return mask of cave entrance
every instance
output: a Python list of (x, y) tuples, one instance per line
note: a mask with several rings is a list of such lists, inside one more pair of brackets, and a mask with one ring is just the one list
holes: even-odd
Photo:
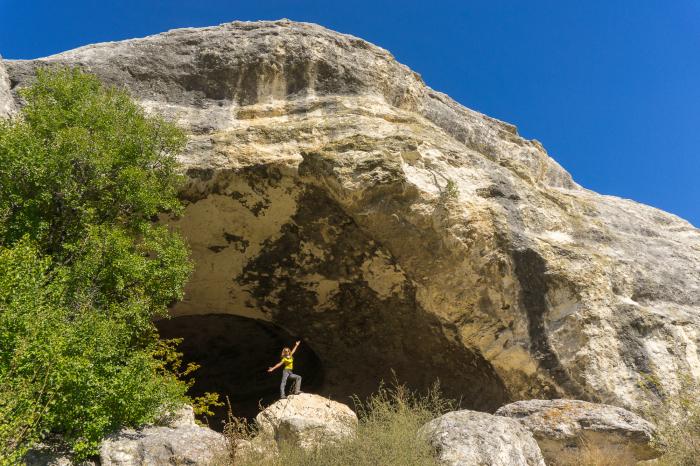
[[(207, 392), (218, 392), (223, 400), (228, 396), (235, 416), (251, 419), (258, 413), (260, 404), (265, 406), (278, 399), (281, 369), (269, 374), (266, 369), (280, 361), (280, 350), (286, 346), (292, 347), (297, 338), (280, 327), (265, 321), (225, 314), (179, 316), (158, 321), (156, 325), (162, 338), (183, 338), (179, 349), (183, 354), (183, 363), (195, 362), (201, 366), (194, 374), (195, 382), (188, 395), (200, 396)], [(303, 368), (303, 380), (302, 391), (317, 392), (323, 383), (323, 369), (320, 359), (304, 341), (295, 355), (295, 367)], [(220, 430), (226, 415), (226, 406), (214, 409), (216, 415), (208, 419), (211, 428)]]
[[(193, 394), (211, 390), (230, 397), (236, 414), (251, 417), (258, 411), (258, 402), (269, 403), (278, 397), (279, 374), (269, 374), (264, 370), (279, 359), (279, 350), (298, 339), (304, 341), (294, 366), (304, 380), (302, 389), (351, 405), (355, 397), (363, 400), (377, 390), (381, 382), (398, 381), (414, 391), (425, 392), (438, 379), (445, 397), (460, 401), (464, 408), (493, 412), (512, 398), (502, 378), (481, 351), (463, 338), (462, 329), (492, 331), (483, 321), (490, 309), (478, 310), (467, 304), (480, 302), (478, 289), (461, 289), (460, 309), (449, 309), (449, 300), (435, 288), (421, 286), (412, 275), (418, 270), (425, 281), (438, 243), (425, 243), (421, 232), (409, 243), (424, 255), (403, 258), (403, 265), (389, 248), (363, 228), (322, 188), (285, 175), (275, 166), (258, 165), (240, 170), (188, 172), (191, 182), (185, 197), (189, 203), (184, 214), (171, 223), (187, 237), (196, 266), (182, 299), (170, 311), (178, 317), (158, 323), (165, 337), (184, 337), (183, 351), (187, 360), (200, 363)], [(216, 309), (219, 315), (201, 316), (203, 309)], [(376, 212), (378, 222), (387, 211), (388, 205)], [(232, 315), (260, 317), (271, 324)], [(459, 321), (447, 320), (461, 314)]]

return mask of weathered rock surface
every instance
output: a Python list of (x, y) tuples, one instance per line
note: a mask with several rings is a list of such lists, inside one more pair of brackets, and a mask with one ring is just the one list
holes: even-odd
[(652, 424), (633, 413), (621, 408), (575, 400), (529, 400), (512, 403), (498, 409), (496, 415), (516, 419), (534, 435), (547, 461), (554, 461), (564, 454), (577, 450), (586, 442), (604, 450), (609, 449), (623, 448), (633, 453), (637, 461), (652, 459), (661, 455), (650, 444), (654, 431)]
[(100, 447), (100, 466), (139, 466), (143, 465), (156, 466), (207, 465), (226, 457), (226, 445), (224, 437), (220, 434), (208, 428), (196, 425), (191, 409), (178, 413), (169, 426), (153, 426), (145, 427), (139, 430), (125, 429), (105, 439)]
[(465, 108), (429, 87), (386, 51), (361, 40), (309, 24), (279, 21), (229, 24), (201, 29), (181, 29), (142, 39), (92, 45), (42, 59), (4, 62), (14, 91), (30, 82), (36, 67), (50, 64), (82, 66), (110, 84), (124, 86), (147, 108), (180, 122), (190, 134), (188, 149), (181, 158), (190, 180), (181, 194), (188, 204), (182, 218), (164, 219), (187, 235), (197, 265), (184, 301), (172, 308), (173, 315), (221, 313), (266, 320), (304, 338), (322, 361), (324, 377), (321, 392), (337, 399), (353, 393), (366, 395), (394, 368), (401, 379), (421, 389), (440, 377), (447, 395), (461, 397), (468, 406), (492, 411), (512, 399), (570, 397), (631, 406), (651, 391), (639, 390), (639, 383), (654, 379), (671, 389), (682, 372), (700, 376), (700, 232), (684, 220), (650, 207), (582, 189), (536, 142), (521, 138), (514, 127)]
[(52, 445), (40, 444), (33, 447), (25, 456), (22, 460), (22, 466), (96, 466), (95, 462), (91, 460), (87, 460), (79, 463), (77, 463), (72, 460), (69, 452), (59, 449)]
[(197, 425), (195, 420), (194, 409), (190, 405), (185, 405), (173, 413), (167, 413), (159, 420), (158, 424), (161, 424), (171, 428), (188, 427), (195, 426)]
[(544, 466), (545, 463), (537, 443), (530, 432), (516, 421), (480, 412), (464, 410), (450, 412), (431, 421), (421, 428), (418, 434), (427, 439), (436, 452), (437, 458), (442, 464), (454, 466), (479, 465), (500, 466)]
[(255, 420), (262, 436), (273, 438), (278, 445), (285, 443), (296, 445), (305, 448), (312, 448), (317, 447), (321, 444), (341, 441), (354, 435), (358, 421), (356, 414), (346, 405), (312, 394), (291, 395), (286, 399), (277, 401), (259, 413)]
[(10, 81), (1, 56), (0, 57), (0, 118), (4, 118), (8, 117), (15, 112), (15, 104), (10, 88)]

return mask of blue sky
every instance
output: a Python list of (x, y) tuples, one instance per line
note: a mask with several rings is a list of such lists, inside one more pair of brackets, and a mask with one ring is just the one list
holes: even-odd
[(581, 185), (602, 193), (626, 197), (668, 210), (700, 226), (700, 0), (587, 0), (382, 1), (250, 0), (86, 1), (0, 0), (0, 54), (7, 58), (34, 58), (95, 42), (143, 36), (178, 27), (212, 25), (234, 20), (289, 19), (315, 22), (335, 30), (359, 36), (391, 51), (399, 60), (421, 74), (429, 85), (469, 107), (517, 125), (523, 137), (539, 139), (551, 154)]

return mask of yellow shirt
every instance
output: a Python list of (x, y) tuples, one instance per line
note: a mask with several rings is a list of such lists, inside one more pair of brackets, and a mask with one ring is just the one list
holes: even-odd
[(293, 368), (293, 357), (291, 356), (287, 357), (283, 357), (281, 361), (284, 365), (284, 369), (287, 370), (292, 370)]

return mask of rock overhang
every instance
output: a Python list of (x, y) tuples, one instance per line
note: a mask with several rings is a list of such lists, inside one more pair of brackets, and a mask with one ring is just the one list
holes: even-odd
[[(353, 219), (321, 188), (299, 176), (284, 176), (273, 166), (259, 166), (234, 171), (212, 172), (190, 172), (190, 187), (184, 191), (188, 204), (182, 217), (169, 221), (189, 239), (197, 266), (188, 287), (186, 298), (171, 310), (174, 316), (221, 313), (268, 321), (303, 339), (318, 355), (325, 375), (321, 393), (341, 399), (354, 395), (365, 396), (375, 390), (381, 380), (389, 381), (394, 375), (418, 389), (426, 389), (439, 378), (450, 397), (465, 398), (465, 403), (481, 409), (494, 410), (508, 399), (503, 383), (478, 352), (459, 344), (460, 336), (452, 330), (443, 330), (439, 320), (416, 303), (416, 286), (388, 251), (361, 230)], [(309, 168), (302, 164), (298, 173), (305, 174)]]
[[(699, 373), (697, 316), (700, 305), (700, 234), (690, 224), (658, 210), (580, 189), (537, 142), (520, 139), (514, 127), (472, 111), (426, 87), (416, 75), (377, 46), (313, 25), (281, 21), (228, 24), (211, 28), (178, 30), (142, 39), (90, 46), (38, 60), (5, 62), (12, 91), (30, 82), (35, 67), (50, 64), (85, 67), (107, 83), (126, 87), (149, 111), (161, 113), (185, 126), (191, 138), (182, 158), (190, 179), (181, 196), (188, 203), (184, 217), (170, 221), (183, 230), (193, 246), (196, 270), (185, 300), (172, 310), (175, 315), (217, 312), (270, 320), (284, 326), (318, 326), (316, 334), (366, 329), (377, 323), (377, 347), (397, 355), (393, 360), (377, 359), (379, 365), (399, 364), (411, 358), (403, 342), (412, 336), (428, 340), (419, 367), (436, 367), (431, 358), (478, 368), (473, 374), (500, 397), (573, 396), (630, 405), (646, 395), (637, 386), (651, 375), (672, 386), (678, 372)], [(469, 384), (469, 377), (454, 377), (457, 392)], [(394, 332), (395, 343), (381, 346), (385, 332)], [(448, 180), (457, 187), (454, 195), (445, 194)], [(326, 349), (343, 353), (356, 343)]]

